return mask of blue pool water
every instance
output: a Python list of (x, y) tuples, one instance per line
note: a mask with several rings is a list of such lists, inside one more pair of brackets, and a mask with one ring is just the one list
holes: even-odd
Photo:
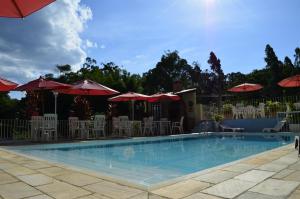
[(223, 135), (212, 135), (207, 136), (197, 135), (193, 135), (151, 138), (145, 138), (125, 140), (101, 141), (91, 141), (76, 143), (34, 145), (28, 146), (8, 147), (13, 150), (25, 154), (34, 156), (56, 162), (100, 172), (109, 176), (146, 186), (150, 186), (161, 182), (192, 173), (223, 164), (284, 145), (289, 144), (293, 138), (289, 137), (275, 136), (270, 137), (253, 135), (227, 136)]

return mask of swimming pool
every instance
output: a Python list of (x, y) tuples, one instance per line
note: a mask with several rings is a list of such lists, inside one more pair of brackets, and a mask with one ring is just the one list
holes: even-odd
[(123, 180), (143, 186), (149, 187), (153, 185), (179, 177), (233, 161), (268, 150), (291, 143), (292, 137), (288, 134), (284, 136), (263, 136), (256, 134), (223, 135), (217, 134), (204, 135), (198, 134), (190, 135), (170, 136), (150, 138), (143, 138), (123, 140), (88, 141), (77, 143), (53, 144), (46, 144), (25, 146), (9, 147), (8, 148), (17, 152), (41, 158), (55, 162), (73, 166), (98, 172), (114, 178)]

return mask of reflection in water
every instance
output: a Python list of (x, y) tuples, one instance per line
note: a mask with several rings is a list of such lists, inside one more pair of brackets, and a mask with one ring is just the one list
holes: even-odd
[(200, 137), (183, 139), (175, 138), (166, 140), (137, 142), (133, 143), (123, 143), (100, 145), (101, 141), (90, 146), (80, 145), (71, 147), (66, 143), (64, 147), (58, 148), (43, 148), (44, 145), (40, 145), (40, 149), (36, 146), (34, 150), (27, 147), (17, 149), (24, 153), (33, 155), (54, 161), (66, 163), (71, 165), (90, 169), (103, 172), (110, 175), (119, 177), (145, 185), (149, 185), (173, 178), (188, 174), (232, 161), (270, 149), (292, 142), (291, 139), (283, 139), (275, 137), (239, 136), (208, 136), (206, 137)]

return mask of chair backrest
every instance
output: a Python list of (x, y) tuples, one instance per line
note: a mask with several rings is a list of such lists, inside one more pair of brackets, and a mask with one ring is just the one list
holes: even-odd
[(282, 129), (286, 122), (286, 120), (282, 120), (278, 122), (273, 129), (276, 131), (280, 131)]
[(74, 129), (79, 128), (79, 118), (77, 117), (69, 117), (68, 119), (69, 127), (70, 129)]
[(95, 115), (94, 120), (94, 128), (103, 128), (105, 125), (105, 115)]
[(120, 127), (120, 119), (117, 117), (112, 117), (112, 128), (115, 129), (119, 129)]
[(299, 110), (300, 108), (300, 102), (297, 102), (293, 104), (296, 110)]
[(56, 129), (57, 127), (57, 115), (55, 114), (44, 114), (44, 118), (43, 127), (47, 129), (51, 128), (52, 129)]
[(183, 126), (184, 116), (182, 116), (180, 120), (180, 126)]
[(43, 118), (44, 120), (43, 116), (32, 116), (31, 119), (31, 124), (32, 128), (41, 128), (43, 125)]

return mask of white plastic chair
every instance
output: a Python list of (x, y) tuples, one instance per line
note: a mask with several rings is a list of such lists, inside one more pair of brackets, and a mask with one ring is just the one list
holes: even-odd
[(57, 115), (55, 114), (44, 114), (43, 127), (43, 131), (42, 136), (43, 140), (48, 141), (52, 138), (53, 140), (57, 140)]
[(74, 138), (76, 133), (78, 133), (80, 129), (79, 126), (79, 121), (78, 117), (69, 117), (68, 120), (69, 128), (69, 132), (70, 138)]
[(119, 125), (120, 123), (120, 119), (117, 117), (113, 117), (112, 120), (112, 127), (113, 133), (118, 135), (119, 137), (120, 133), (120, 129)]
[(297, 102), (293, 104), (296, 110), (300, 110), (300, 102)]
[(243, 114), (244, 117), (242, 118), (255, 118), (256, 112), (256, 110), (254, 106), (248, 105), (250, 106), (246, 106), (244, 109), (244, 116)]
[(37, 141), (41, 139), (42, 135), (43, 125), (43, 116), (32, 116), (31, 119), (31, 138), (33, 141)]
[(241, 107), (238, 108), (234, 106), (232, 106), (233, 117), (234, 119), (238, 119), (243, 117), (243, 108)]
[(146, 135), (147, 133), (147, 132), (152, 135), (154, 135), (154, 128), (153, 117), (149, 117), (147, 118), (143, 118), (144, 125), (143, 128), (143, 134)]
[(131, 127), (128, 116), (119, 116), (119, 121), (120, 119), (119, 126), (119, 132), (121, 136), (124, 132), (126, 134), (124, 135), (130, 136), (131, 134)]
[(105, 131), (105, 127), (106, 123), (105, 119), (105, 115), (95, 115), (94, 120), (93, 129), (91, 130), (95, 133), (95, 137), (99, 137), (98, 136), (101, 132), (104, 137), (106, 136)]
[(168, 134), (166, 133), (170, 130), (168, 118), (161, 118), (160, 121), (159, 125), (160, 134), (163, 135)]
[(256, 110), (256, 117), (265, 118), (265, 104), (263, 103), (259, 103), (259, 105), (257, 109)]
[(183, 132), (183, 123), (184, 117), (182, 116), (180, 120), (180, 122), (173, 122), (172, 125), (172, 131), (171, 129), (172, 134), (174, 134), (176, 129), (178, 129), (179, 133), (182, 134)]

